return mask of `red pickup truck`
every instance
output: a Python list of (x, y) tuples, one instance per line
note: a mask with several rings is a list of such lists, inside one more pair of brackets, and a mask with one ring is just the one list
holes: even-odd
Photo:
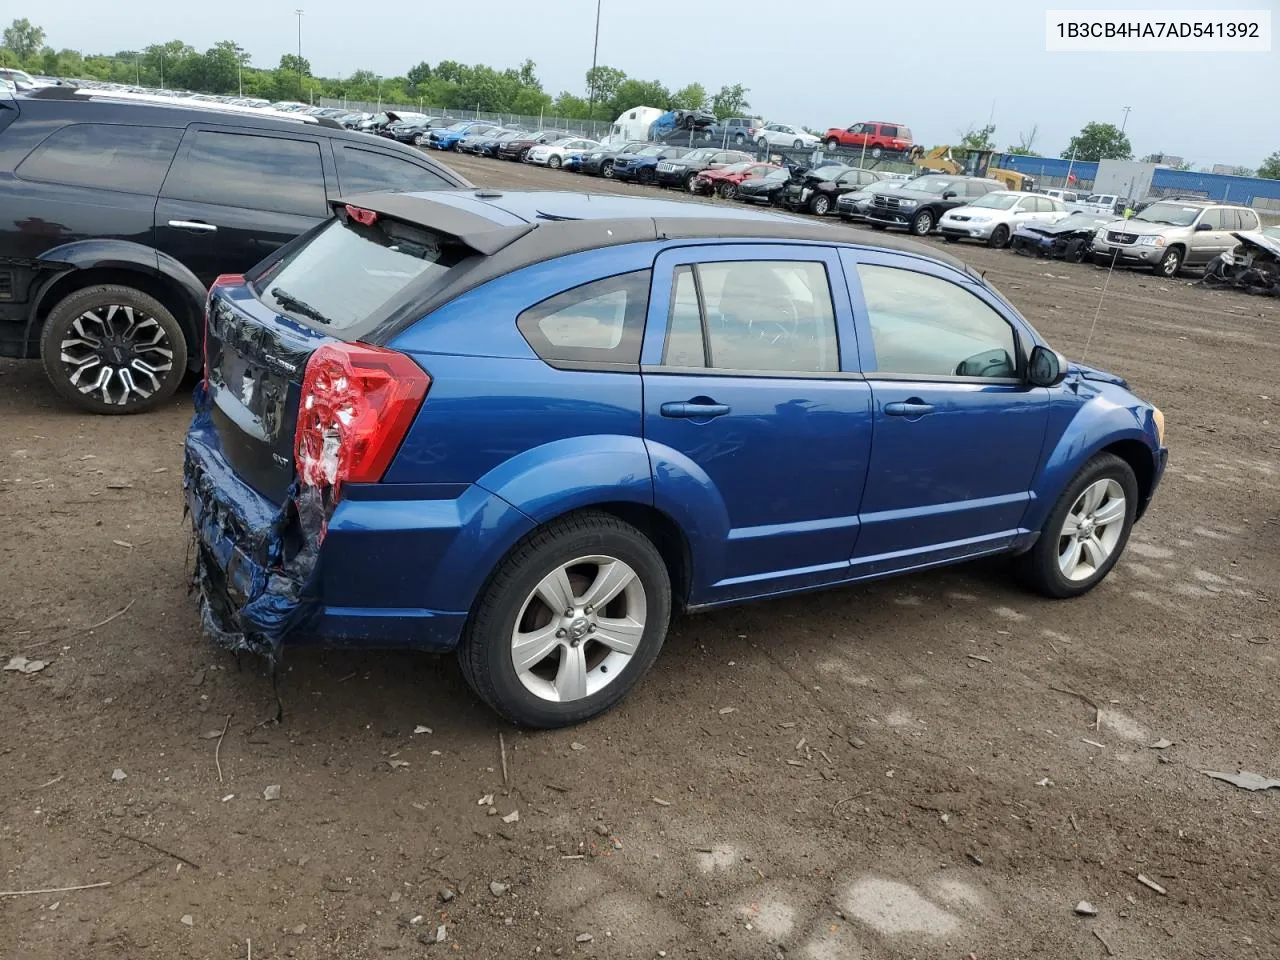
[(860, 149), (865, 146), (869, 150), (875, 149), (895, 151), (907, 151), (914, 145), (910, 129), (901, 124), (884, 122), (858, 122), (846, 128), (832, 128), (827, 131), (823, 139), (828, 150), (834, 150), (840, 147)]

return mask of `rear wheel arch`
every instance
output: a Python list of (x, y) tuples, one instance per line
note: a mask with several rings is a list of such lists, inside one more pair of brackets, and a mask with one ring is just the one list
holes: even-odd
[(34, 300), (30, 337), (38, 340), (45, 321), (56, 305), (79, 290), (94, 286), (107, 285), (130, 287), (152, 297), (168, 309), (178, 322), (188, 342), (188, 369), (197, 369), (202, 361), (200, 346), (200, 333), (204, 303), (194, 303), (191, 294), (174, 278), (127, 265), (89, 267), (65, 271), (52, 278)]

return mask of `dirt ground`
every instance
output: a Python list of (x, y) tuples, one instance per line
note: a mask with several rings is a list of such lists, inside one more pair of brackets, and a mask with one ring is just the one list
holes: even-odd
[[(503, 725), (474, 699), (450, 657), (289, 651), (281, 685), (286, 718), (275, 725), (271, 685), (256, 661), (237, 662), (202, 638), (186, 580), (187, 538), (180, 507), (180, 444), (189, 413), (185, 398), (146, 418), (82, 417), (58, 400), (36, 364), (0, 363), (0, 664), (17, 654), (49, 661), (40, 673), (0, 672), (0, 891), (99, 885), (85, 890), (0, 898), (0, 956), (16, 958), (389, 958), (554, 956), (617, 958), (1129, 958), (1280, 958), (1280, 790), (1248, 793), (1201, 773), (1244, 769), (1279, 777), (1280, 529), (1280, 304), (1122, 271), (1111, 278), (1093, 330), (1106, 271), (961, 248), (1057, 347), (1088, 362), (1120, 373), (1167, 414), (1172, 460), (1163, 487), (1115, 573), (1086, 599), (1050, 603), (1016, 589), (998, 564), (970, 566), (691, 617), (677, 623), (655, 668), (620, 709), (579, 729), (531, 734)], [(484, 186), (583, 187), (572, 174), (460, 159), (456, 167)], [(1079, 900), (1094, 904), (1096, 919), (1073, 915)]]

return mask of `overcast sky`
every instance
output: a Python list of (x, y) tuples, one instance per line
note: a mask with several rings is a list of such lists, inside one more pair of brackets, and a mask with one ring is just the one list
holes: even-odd
[[(999, 148), (1018, 141), (1018, 134), (1038, 124), (1037, 152), (1056, 156), (1087, 121), (1123, 122), (1138, 155), (1164, 151), (1202, 164), (1218, 162), (1255, 166), (1280, 145), (1276, 91), (1280, 91), (1280, 51), (1250, 54), (1073, 54), (1045, 52), (1045, 11), (1074, 5), (1025, 0), (791, 3), (775, 0), (603, 0), (598, 61), (675, 88), (696, 80), (712, 91), (724, 84), (744, 83), (755, 114), (821, 129), (867, 119), (902, 122), (925, 144), (954, 142), (964, 128), (994, 120)], [(295, 6), (303, 6), (303, 52), (320, 75), (334, 75), (365, 67), (385, 75), (403, 74), (414, 62), (447, 60), (507, 67), (531, 57), (548, 93), (585, 92), (583, 75), (591, 63), (596, 0), (474, 0), (424, 3), (407, 0), (298, 0), (286, 3), (234, 0), (192, 5), (160, 0), (118, 0), (105, 6), (79, 0), (16, 1), (8, 7), (46, 29), (50, 45), (106, 53), (178, 38), (204, 50), (217, 40), (234, 39), (250, 52), (256, 66), (271, 66), (297, 46)], [(1280, 30), (1280, 0), (1126, 0), (1130, 9), (1269, 8)], [(1073, 6), (1105, 8), (1121, 4), (1086, 0)]]

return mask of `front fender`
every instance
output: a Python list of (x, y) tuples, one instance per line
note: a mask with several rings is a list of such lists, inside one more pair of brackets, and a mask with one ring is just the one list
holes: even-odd
[(1079, 469), (1100, 451), (1118, 442), (1137, 441), (1151, 453), (1154, 479), (1159, 480), (1161, 460), (1151, 407), (1122, 390), (1098, 389), (1087, 382), (1082, 382), (1051, 403), (1047, 449), (1023, 526), (1033, 530), (1041, 529), (1058, 498)]

